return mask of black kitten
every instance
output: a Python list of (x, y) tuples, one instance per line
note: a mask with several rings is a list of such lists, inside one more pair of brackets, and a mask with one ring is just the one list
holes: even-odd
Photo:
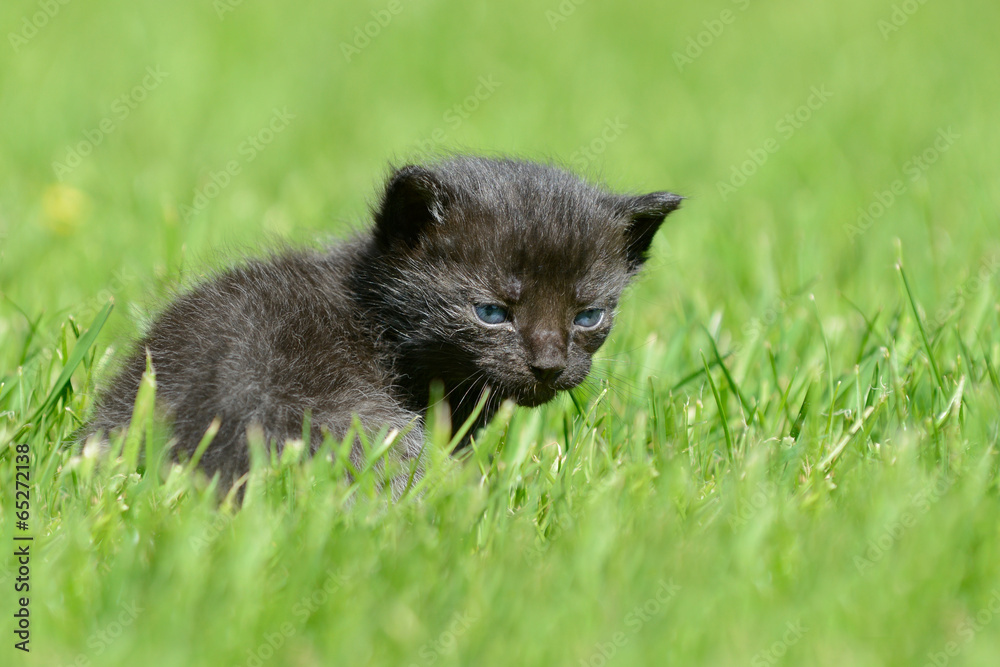
[(393, 446), (396, 460), (411, 461), (420, 454), (431, 381), (442, 380), (456, 427), (469, 417), (486, 387), (492, 394), (475, 426), (486, 424), (503, 398), (534, 407), (581, 383), (590, 369), (591, 357), (608, 336), (621, 292), (643, 263), (654, 235), (666, 215), (678, 207), (682, 198), (666, 191), (631, 197), (607, 193), (558, 168), (508, 159), (455, 157), (429, 167), (409, 166), (395, 171), (385, 187), (372, 230), (351, 241), (328, 249), (285, 252), (230, 269), (181, 296), (158, 317), (97, 404), (88, 433), (107, 433), (128, 425), (148, 350), (156, 374), (158, 403), (180, 449), (192, 453), (215, 416), (221, 419), (220, 429), (202, 459), (203, 467), (230, 480), (248, 469), (247, 429), (260, 428), (266, 441), (280, 444), (302, 435), (304, 414), (311, 414), (312, 445), (321, 444), (324, 430), (342, 438), (355, 416), (373, 433), (385, 425), (408, 432)]

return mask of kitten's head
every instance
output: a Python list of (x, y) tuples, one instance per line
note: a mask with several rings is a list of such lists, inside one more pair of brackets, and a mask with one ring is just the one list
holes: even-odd
[(653, 237), (666, 215), (680, 206), (681, 197), (664, 191), (636, 196), (610, 194), (556, 167), (505, 159), (458, 157), (430, 167), (408, 166), (393, 172), (375, 215), (379, 294), (374, 294), (391, 340), (397, 347), (401, 369), (417, 382), (436, 376), (474, 400), (479, 393), (470, 390), (489, 386), (496, 396), (513, 399), (521, 405), (539, 405), (582, 382), (590, 369), (592, 355), (608, 337), (622, 290), (644, 263)]

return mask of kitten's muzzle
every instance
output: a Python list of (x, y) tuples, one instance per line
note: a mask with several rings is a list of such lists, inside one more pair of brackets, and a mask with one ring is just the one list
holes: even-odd
[(561, 332), (554, 330), (532, 331), (527, 338), (529, 353), (528, 365), (536, 381), (545, 385), (552, 385), (567, 367), (567, 345), (566, 336)]
[(574, 373), (564, 372), (567, 366), (561, 366), (539, 369), (534, 366), (530, 367), (536, 381), (531, 383), (520, 392), (517, 399), (519, 405), (530, 407), (535, 407), (551, 401), (559, 392), (571, 389), (578, 385), (583, 380)]

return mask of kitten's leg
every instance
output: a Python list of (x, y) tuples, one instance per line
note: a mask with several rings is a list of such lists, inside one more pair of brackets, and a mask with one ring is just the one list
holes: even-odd
[[(376, 465), (375, 470), (381, 484), (389, 484), (394, 499), (398, 499), (410, 484), (417, 482), (423, 475), (424, 424), (421, 415), (404, 409), (387, 397), (383, 400), (368, 400), (348, 414), (342, 412), (314, 414), (310, 446), (314, 453), (322, 445), (325, 429), (336, 441), (343, 438), (353, 425), (355, 416), (364, 430), (370, 447), (375, 448), (383, 443), (374, 441), (379, 432), (388, 427), (387, 437), (394, 437), (394, 441), (384, 459)], [(366, 465), (366, 453), (363, 449), (360, 439), (356, 437), (350, 455), (352, 465), (358, 470)], [(395, 472), (386, 480), (385, 461), (389, 462)]]
[[(266, 442), (275, 443), (279, 450), (289, 440), (302, 438), (305, 411), (311, 412), (312, 431), (310, 437), (312, 454), (323, 444), (324, 430), (340, 441), (351, 428), (356, 415), (370, 443), (384, 426), (399, 434), (387, 457), (401, 471), (386, 480), (379, 465), (380, 482), (390, 484), (394, 498), (398, 498), (405, 489), (412, 473), (413, 481), (419, 480), (423, 473), (421, 455), (424, 443), (423, 422), (420, 415), (403, 408), (380, 387), (354, 378), (350, 386), (322, 397), (301, 395), (289, 402), (287, 391), (275, 396), (266, 394), (228, 395), (226, 400), (200, 400), (190, 388), (171, 381), (170, 375), (158, 377), (157, 412), (170, 425), (176, 452), (192, 455), (214, 417), (220, 418), (219, 430), (201, 459), (200, 467), (209, 475), (219, 472), (223, 487), (230, 486), (249, 470), (250, 462), (247, 431), (255, 427), (262, 430)], [(99, 433), (105, 444), (109, 435), (124, 430), (130, 423), (136, 394), (144, 366), (144, 359), (136, 355), (103, 396), (88, 426), (78, 437), (81, 441)], [(365, 465), (365, 455), (359, 438), (351, 452), (351, 462), (357, 469)]]

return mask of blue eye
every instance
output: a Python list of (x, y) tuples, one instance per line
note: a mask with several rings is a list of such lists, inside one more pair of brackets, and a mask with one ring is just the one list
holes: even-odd
[(502, 306), (495, 304), (481, 304), (475, 306), (475, 311), (478, 318), (483, 322), (491, 325), (503, 323), (509, 321), (509, 313), (507, 309)]
[(604, 309), (592, 308), (579, 312), (574, 320), (574, 324), (583, 328), (594, 328), (603, 321)]

